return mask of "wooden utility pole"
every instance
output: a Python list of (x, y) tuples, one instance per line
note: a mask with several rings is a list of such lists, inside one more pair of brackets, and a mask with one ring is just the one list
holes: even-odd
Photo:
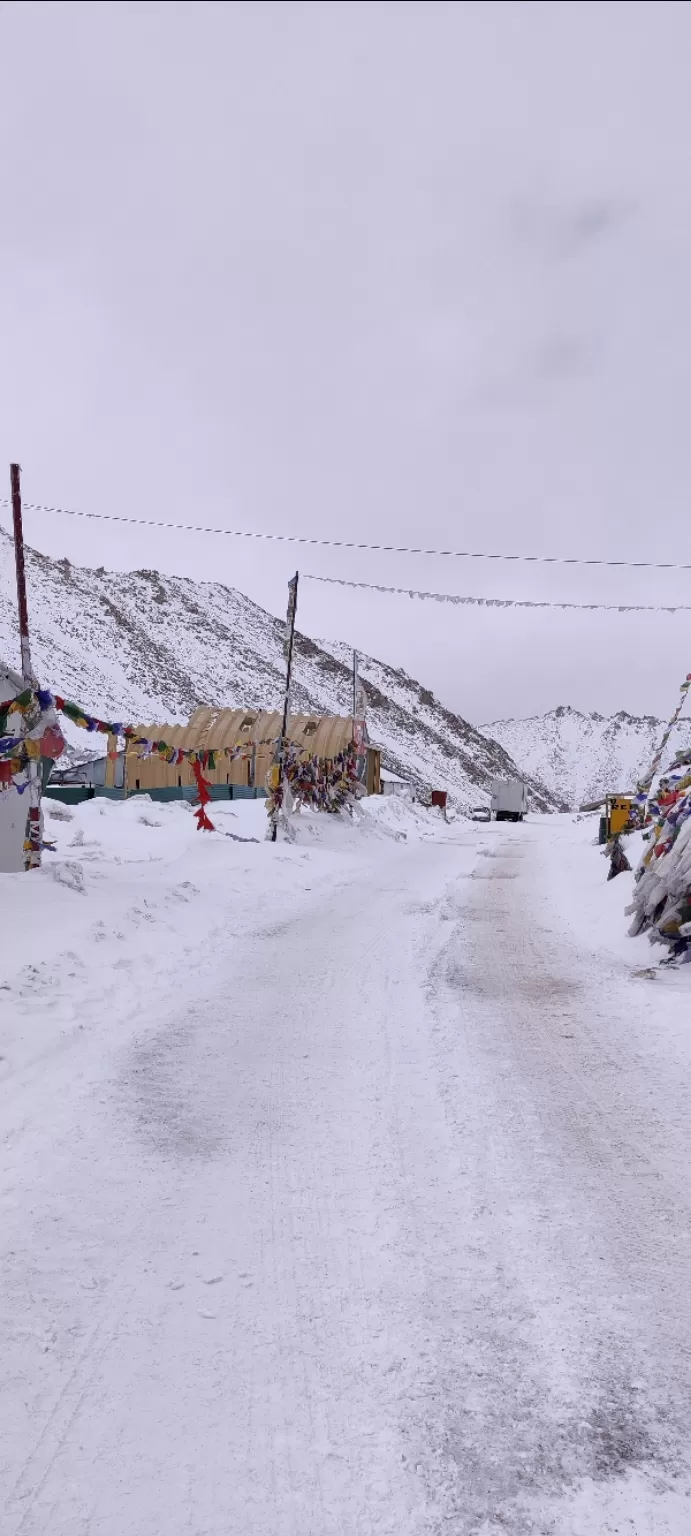
[(21, 472), (19, 464), (11, 464), (10, 470), (17, 594), (21, 657), (21, 672), (24, 683), (33, 685), (33, 677), (31, 665), (25, 571), (21, 493)]
[[(22, 679), (25, 686), (33, 689), (36, 685), (31, 663), (26, 586), (21, 493), (21, 472), (19, 464), (13, 463), (10, 467), (10, 472), (16, 575)], [(41, 856), (40, 805), (41, 790), (40, 765), (38, 758), (30, 757), (28, 761), (29, 792), (28, 845), (25, 849), (25, 869), (40, 867)]]
[(272, 818), (271, 841), (275, 843), (277, 839), (278, 823), (284, 788), (284, 764), (287, 736), (289, 727), (293, 658), (299, 574), (297, 571), (289, 583), (289, 595), (287, 615), (285, 648), (286, 654), (286, 682), (281, 733), (278, 744), (277, 759), (277, 783), (274, 793), (275, 804)]

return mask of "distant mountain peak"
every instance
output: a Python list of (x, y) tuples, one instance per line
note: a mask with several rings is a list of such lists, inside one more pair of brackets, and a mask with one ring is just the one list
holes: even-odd
[[(533, 774), (557, 796), (573, 807), (596, 800), (605, 794), (633, 790), (638, 780), (649, 767), (663, 734), (664, 723), (652, 716), (636, 717), (623, 710), (610, 717), (596, 713), (585, 714), (567, 705), (561, 705), (542, 716), (533, 716), (529, 720), (511, 719), (494, 722), (481, 728), (502, 744), (522, 769)], [(691, 738), (691, 720), (682, 716), (669, 743), (669, 758), (673, 758), (676, 748), (687, 744)]]

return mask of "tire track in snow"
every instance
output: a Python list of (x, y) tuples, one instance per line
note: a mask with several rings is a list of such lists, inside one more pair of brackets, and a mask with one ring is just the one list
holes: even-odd
[[(578, 1489), (585, 1478), (605, 1485), (643, 1469), (668, 1492), (677, 1473), (688, 1472), (684, 1427), (688, 1397), (688, 1202), (677, 1203), (674, 1170), (652, 1169), (637, 1140), (645, 1135), (648, 1090), (608, 1023), (586, 965), (576, 965), (565, 933), (556, 941), (543, 929), (530, 897), (539, 887), (541, 846), (512, 840), (503, 858), (502, 841), (489, 851), (497, 872), (489, 883), (481, 881), (448, 946), (444, 979), (431, 984), (437, 1000), (442, 1070), (453, 1077), (449, 1115), (470, 1112), (472, 1128), (468, 1143), (477, 1182), (477, 1217), (484, 1217), (488, 1243), (475, 1277), (482, 1299), (482, 1318), (469, 1343), (513, 1306), (517, 1320), (512, 1340), (495, 1338), (495, 1366), (475, 1394), (477, 1430), (473, 1434), (450, 1409), (446, 1433), (458, 1443), (447, 1469), (438, 1530), (570, 1533), (567, 1497), (558, 1516), (549, 1512), (562, 1488)], [(462, 1357), (447, 1364), (445, 1396), (450, 1403), (467, 1392), (467, 1336)], [(591, 1051), (582, 1061), (563, 1056), (584, 1027)], [(673, 1294), (661, 1327), (653, 1321), (661, 1281)], [(530, 878), (506, 882), (521, 859)], [(439, 1459), (430, 1448), (431, 1478), (440, 1478)], [(669, 1221), (682, 1247), (669, 1248)], [(484, 1127), (467, 1099), (481, 1104)], [(600, 1015), (591, 1033), (589, 1015), (595, 1007)], [(603, 1491), (602, 1510), (617, 1507)], [(622, 1520), (634, 1505), (624, 1497)]]
[(73, 1425), (84, 1404), (98, 1371), (117, 1335), (133, 1295), (133, 1287), (120, 1285), (111, 1290), (102, 1312), (59, 1395), (43, 1424), (34, 1446), (22, 1466), (18, 1477), (7, 1498), (6, 1511), (11, 1524), (3, 1530), (3, 1536), (22, 1536), (34, 1515), (36, 1505), (57, 1459), (67, 1441)]
[[(670, 1131), (646, 1104), (637, 1067), (564, 935), (548, 935), (531, 893), (540, 878), (541, 833), (530, 828), (483, 836), (475, 866), (492, 869), (491, 879), (470, 878), (472, 861), (461, 844), (389, 851), (368, 886), (340, 888), (313, 913), (249, 940), (192, 1013), (179, 1012), (108, 1064), (97, 1104), (80, 1098), (82, 1149), (59, 1167), (61, 1215), (88, 1193), (84, 1223), (102, 1220), (105, 1251), (137, 1269), (130, 1317), (86, 1363), (27, 1471), (41, 1498), (22, 1514), (26, 1536), (50, 1535), (170, 1536), (446, 1536), (601, 1536), (617, 1527), (617, 1489), (624, 1478), (642, 1479), (664, 1524), (679, 1447), (679, 1412), (689, 1370), (681, 1350), (689, 1306), (678, 1286), (688, 1275), (685, 1250), (659, 1251), (667, 1213), (681, 1237), (676, 1171), (658, 1162)], [(641, 1157), (627, 1119), (632, 1103), (665, 1199), (639, 1192)], [(81, 1234), (77, 1223), (64, 1236), (59, 1260), (73, 1263)], [(656, 1334), (645, 1313), (654, 1300), (666, 1314)], [(596, 1521), (579, 1507), (588, 1480)], [(47, 1212), (56, 1193), (48, 1179), (42, 1194)]]

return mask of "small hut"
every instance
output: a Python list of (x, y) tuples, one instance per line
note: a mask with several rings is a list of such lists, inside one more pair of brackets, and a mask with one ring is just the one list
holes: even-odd
[[(268, 773), (274, 760), (283, 717), (279, 712), (219, 708), (203, 705), (195, 711), (187, 725), (147, 724), (135, 726), (136, 734), (149, 740), (164, 740), (169, 746), (189, 750), (218, 752), (214, 768), (205, 768), (204, 776), (218, 794), (261, 795), (266, 793)], [(362, 734), (362, 725), (349, 717), (300, 714), (289, 716), (288, 741), (307, 756), (331, 761), (360, 738), (358, 756), (361, 781), (367, 794), (380, 793), (380, 752)], [(125, 766), (125, 793), (166, 791), (166, 799), (195, 787), (195, 779), (189, 763), (170, 764), (158, 756), (141, 757), (141, 748), (132, 744), (127, 747)], [(110, 755), (116, 744), (111, 738), (106, 784), (114, 783), (115, 761)], [(224, 749), (233, 749), (234, 757), (225, 755)]]
[(390, 770), (381, 770), (381, 794), (385, 796), (394, 797), (412, 800), (413, 796), (412, 784)]

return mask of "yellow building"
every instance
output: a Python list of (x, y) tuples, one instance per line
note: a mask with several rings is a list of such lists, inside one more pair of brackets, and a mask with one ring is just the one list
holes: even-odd
[[(202, 706), (195, 711), (186, 726), (161, 723), (136, 725), (136, 734), (151, 740), (162, 740), (172, 747), (198, 751), (218, 751), (215, 767), (204, 769), (204, 776), (214, 786), (233, 786), (246, 791), (265, 791), (281, 728), (282, 715), (278, 712), (236, 710)], [(330, 760), (349, 748), (355, 737), (354, 717), (299, 714), (289, 718), (288, 740), (308, 757)], [(141, 757), (139, 748), (132, 744), (127, 747), (125, 765), (125, 793), (192, 788), (195, 782), (190, 763), (171, 764), (157, 756)], [(380, 793), (380, 751), (365, 740), (362, 756), (362, 780), (368, 794)], [(109, 757), (106, 784), (115, 783), (115, 762)], [(225, 756), (222, 749), (240, 747), (240, 752), (232, 759)], [(114, 752), (115, 741), (111, 737), (108, 752)]]

